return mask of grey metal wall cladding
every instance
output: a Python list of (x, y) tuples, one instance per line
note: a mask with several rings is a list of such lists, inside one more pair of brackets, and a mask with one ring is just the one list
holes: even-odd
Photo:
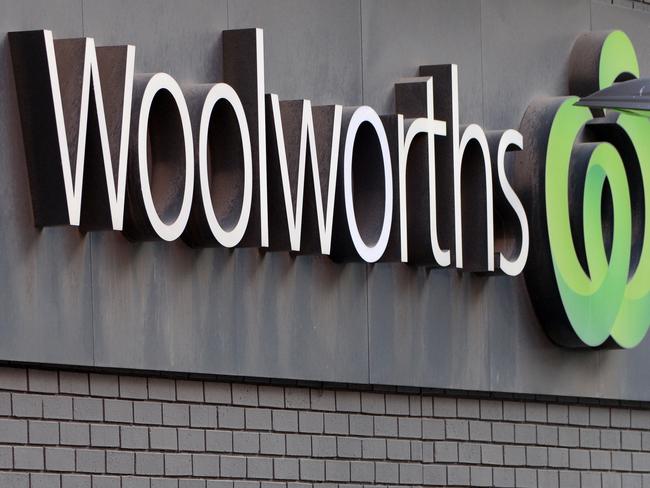
[(181, 3), (156, 0), (0, 0), (0, 165), (3, 177), (0, 181), (0, 360), (280, 378), (650, 400), (650, 340), (630, 351), (569, 351), (550, 344), (536, 320), (522, 279), (477, 276), (449, 270), (434, 271), (397, 264), (337, 264), (324, 257), (294, 257), (286, 253), (265, 253), (255, 249), (190, 249), (180, 242), (131, 244), (115, 231), (83, 235), (71, 227), (34, 229), (18, 110), (6, 32), (48, 27), (56, 37), (93, 36), (99, 45), (135, 43), (137, 72), (166, 71), (180, 81), (217, 82), (222, 74), (222, 30), (256, 26), (265, 30), (266, 90), (286, 99), (309, 98), (315, 104), (371, 105), (381, 113), (390, 112), (394, 104), (392, 84), (402, 77), (417, 75), (419, 65), (452, 62), (459, 64), (460, 123), (479, 122), (487, 129), (516, 128), (528, 103), (534, 96), (566, 94), (567, 59), (574, 39), (581, 31), (621, 27), (633, 38), (643, 73), (650, 74), (650, 13), (582, 0), (472, 0), (456, 1), (190, 0)]

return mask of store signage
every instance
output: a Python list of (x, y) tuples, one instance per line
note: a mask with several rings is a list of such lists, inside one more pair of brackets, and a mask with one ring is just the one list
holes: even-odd
[(538, 315), (548, 334), (557, 343), (568, 347), (603, 346), (630, 348), (638, 344), (646, 335), (650, 320), (650, 191), (650, 120), (644, 117), (590, 109), (574, 105), (577, 100), (614, 83), (640, 76), (634, 46), (622, 31), (585, 33), (577, 39), (570, 57), (569, 97), (535, 99), (527, 109), (520, 127), (528, 146), (520, 155), (516, 180), (527, 210), (534, 249), (525, 271), (527, 285)]
[(643, 191), (650, 156), (649, 121), (629, 115), (606, 114), (573, 105), (578, 98), (639, 72), (630, 40), (621, 32), (584, 34), (577, 42), (571, 57), (570, 93), (575, 96), (534, 100), (526, 111), (520, 130), (484, 131), (479, 125), (459, 125), (457, 66), (451, 64), (420, 67), (420, 76), (395, 83), (395, 114), (379, 116), (371, 107), (313, 106), (308, 100), (280, 101), (277, 95), (265, 94), (263, 33), (259, 28), (223, 32), (223, 83), (180, 85), (168, 74), (135, 74), (135, 47), (95, 47), (92, 39), (54, 40), (49, 30), (9, 34), (36, 226), (75, 225), (86, 231), (117, 229), (132, 241), (181, 239), (191, 247), (257, 247), (275, 251), (330, 255), (335, 261), (399, 261), (416, 265), (516, 276), (523, 271), (531, 297), (545, 330), (556, 343), (570, 347), (601, 346), (633, 347), (646, 334), (650, 313), (650, 248), (644, 247), (648, 197)]

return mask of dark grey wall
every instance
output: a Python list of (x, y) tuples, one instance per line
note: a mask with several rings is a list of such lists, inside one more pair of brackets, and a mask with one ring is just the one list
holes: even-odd
[(0, 0), (0, 165), (4, 176), (0, 182), (0, 360), (280, 378), (650, 400), (650, 340), (631, 351), (571, 352), (550, 344), (537, 323), (522, 279), (479, 277), (447, 270), (432, 272), (400, 265), (338, 265), (323, 257), (300, 257), (249, 250), (192, 250), (179, 243), (130, 244), (118, 233), (97, 233), (85, 236), (70, 228), (35, 230), (32, 225), (28, 185), (6, 31), (50, 28), (56, 37), (93, 36), (99, 44), (134, 43), (137, 71), (167, 71), (181, 81), (217, 81), (221, 73), (221, 31), (228, 28), (261, 27), (265, 29), (267, 90), (286, 98), (309, 98), (315, 103), (369, 104), (384, 113), (392, 110), (392, 84), (401, 77), (415, 75), (420, 64), (453, 62), (459, 64), (461, 122), (478, 122), (490, 129), (516, 127), (530, 99), (541, 94), (558, 95), (566, 93), (566, 61), (575, 36), (588, 29), (623, 28), (634, 40), (643, 73), (650, 74), (650, 13), (582, 0), (353, 1), (349, 0), (193, 0), (180, 3), (155, 0)]

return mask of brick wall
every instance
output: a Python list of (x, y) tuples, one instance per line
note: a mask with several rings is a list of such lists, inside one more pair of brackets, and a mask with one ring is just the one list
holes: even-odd
[(413, 486), (417, 485), (639, 487), (650, 485), (650, 458), (650, 410), (634, 407), (571, 403), (567, 401), (479, 398), (417, 392), (373, 391), (238, 383), (11, 368), (0, 368), (0, 488), (309, 488), (313, 486)]

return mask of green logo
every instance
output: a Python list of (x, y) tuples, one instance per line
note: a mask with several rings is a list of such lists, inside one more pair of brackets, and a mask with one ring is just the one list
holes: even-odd
[(584, 34), (577, 40), (571, 58), (569, 88), (572, 96), (532, 101), (522, 121), (522, 132), (528, 146), (518, 163), (517, 178), (526, 190), (528, 209), (531, 214), (531, 246), (541, 249), (539, 255), (530, 262), (525, 274), (537, 313), (550, 337), (557, 343), (571, 347), (594, 347), (603, 345), (627, 348), (636, 346), (644, 338), (650, 324), (650, 120), (629, 114), (607, 113), (574, 105), (579, 97), (609, 86), (616, 81), (639, 76), (639, 68), (633, 45), (627, 35), (620, 31)]

